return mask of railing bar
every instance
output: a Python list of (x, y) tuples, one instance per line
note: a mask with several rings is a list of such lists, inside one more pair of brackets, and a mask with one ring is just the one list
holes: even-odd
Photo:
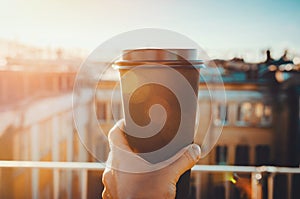
[(196, 165), (191, 169), (194, 171), (201, 171), (218, 172), (245, 172), (249, 173), (258, 171), (257, 170), (257, 167), (247, 166), (233, 166), (215, 165)]
[(0, 168), (3, 167), (3, 168), (8, 167), (30, 168), (34, 168), (53, 169), (80, 169), (97, 170), (101, 170), (105, 169), (105, 165), (100, 163), (92, 162), (56, 162), (38, 161), (0, 161)]
[[(46, 168), (52, 169), (56, 168), (57, 169), (77, 169), (100, 170), (105, 170), (105, 164), (96, 162), (59, 162), (37, 161), (0, 161), (0, 168), (10, 167), (27, 168), (41, 168), (48, 169)], [(249, 173), (254, 172), (285, 173), (300, 173), (300, 168), (296, 168), (265, 166), (261, 167), (245, 166), (235, 166), (213, 165), (195, 165), (192, 169), (193, 171), (206, 172), (240, 172)]]

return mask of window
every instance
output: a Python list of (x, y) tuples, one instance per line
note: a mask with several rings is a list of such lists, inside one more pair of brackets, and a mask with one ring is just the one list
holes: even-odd
[(272, 120), (272, 110), (271, 106), (267, 105), (263, 107), (265, 108), (264, 109), (262, 119), (262, 124), (266, 124), (267, 125), (271, 124)]
[(29, 135), (30, 135), (30, 131), (29, 130), (25, 130), (23, 133), (22, 138), (22, 145), (21, 145), (22, 147), (21, 152), (23, 161), (24, 160), (29, 160), (31, 156), (31, 143)]
[(14, 136), (14, 152), (13, 150), (14, 156), (14, 160), (28, 160), (30, 157), (30, 150), (29, 135), (28, 130), (23, 130), (25, 131), (18, 131)]
[(258, 125), (262, 122), (261, 121), (263, 115), (264, 105), (261, 103), (257, 103), (253, 105), (254, 107), (254, 113), (252, 119), (252, 121), (251, 122), (256, 125)]
[(222, 125), (227, 124), (228, 120), (228, 105), (226, 104), (217, 104), (215, 111), (215, 124), (218, 125)]
[(39, 128), (40, 126), (39, 136), (40, 142), (39, 140), (40, 145), (39, 147), (40, 153), (40, 157), (42, 158), (47, 155), (50, 151), (52, 147), (52, 120), (49, 120), (49, 119), (40, 123)]
[(258, 166), (266, 165), (270, 164), (270, 147), (267, 145), (257, 145), (255, 148), (255, 165)]
[(245, 166), (249, 165), (249, 151), (250, 149), (248, 145), (239, 145), (236, 147), (235, 154), (235, 165), (241, 166)]
[(59, 139), (62, 140), (66, 139), (69, 135), (70, 129), (71, 124), (72, 126), (72, 115), (70, 115), (70, 112), (65, 112), (63, 113), (58, 116), (59, 118)]
[(257, 118), (261, 118), (263, 114), (264, 105), (261, 103), (257, 103), (255, 106), (255, 115)]
[(252, 102), (254, 103), (246, 102), (242, 102), (238, 107), (237, 120), (238, 124), (242, 125), (246, 125), (265, 126), (270, 125), (272, 120), (272, 110), (270, 105), (266, 105), (260, 102)]
[(20, 144), (21, 144), (20, 141), (20, 134), (18, 131), (16, 135), (14, 135), (14, 142), (13, 140), (14, 144), (14, 152), (13, 150), (14, 155), (14, 159), (17, 160), (21, 160), (21, 153), (20, 155), (21, 150), (20, 147), (21, 149)]
[(253, 112), (253, 106), (252, 104), (248, 102), (245, 102), (240, 105), (239, 104), (238, 111), (238, 116), (237, 118), (238, 122), (248, 123), (252, 120), (251, 119)]
[(216, 149), (216, 164), (219, 165), (226, 165), (227, 163), (227, 146), (217, 146)]
[(107, 113), (106, 107), (106, 103), (104, 101), (100, 101), (98, 102), (97, 103), (97, 108), (96, 106), (97, 110), (97, 116), (98, 120), (103, 121), (107, 120), (106, 119), (106, 111)]

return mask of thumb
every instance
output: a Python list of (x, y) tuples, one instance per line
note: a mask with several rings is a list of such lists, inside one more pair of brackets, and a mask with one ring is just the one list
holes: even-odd
[(172, 175), (176, 174), (175, 175), (176, 182), (182, 174), (186, 171), (192, 168), (199, 160), (201, 155), (201, 151), (200, 147), (196, 144), (192, 144), (188, 146), (186, 151), (173, 163), (170, 165), (170, 169), (168, 170), (171, 172), (171, 176)]

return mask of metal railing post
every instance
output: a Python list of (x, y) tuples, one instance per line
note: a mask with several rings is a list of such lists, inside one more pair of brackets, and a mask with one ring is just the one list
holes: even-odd
[(274, 181), (275, 173), (270, 173), (268, 177), (268, 199), (273, 199), (274, 191)]
[(196, 190), (196, 199), (200, 199), (201, 197), (201, 174), (200, 172), (196, 172), (195, 176), (196, 176), (195, 182)]
[(70, 199), (72, 198), (72, 171), (68, 171), (70, 170), (66, 171), (67, 173), (67, 194), (68, 194), (67, 198)]
[(262, 197), (261, 191), (259, 185), (259, 181), (262, 177), (262, 174), (258, 172), (251, 172), (251, 187), (252, 191), (251, 196), (252, 199), (261, 199), (261, 195)]
[(1, 183), (3, 183), (2, 180), (2, 169), (0, 166), (0, 199), (1, 197), (3, 184)]
[(291, 199), (292, 197), (292, 175), (293, 174), (289, 173), (287, 175), (287, 199)]
[[(35, 125), (32, 125), (30, 131), (31, 135), (31, 159), (37, 161), (39, 160), (39, 127), (37, 124), (33, 124)], [(31, 178), (31, 186), (32, 198), (34, 199), (38, 199), (39, 197), (39, 172), (38, 168), (34, 168), (32, 169)]]
[(54, 199), (59, 199), (59, 169), (54, 169), (53, 172), (53, 189)]
[(87, 173), (88, 173), (86, 169), (82, 169), (84, 170), (81, 170), (81, 199), (87, 199), (87, 177), (88, 177)]
[(32, 199), (38, 199), (39, 197), (39, 170), (37, 168), (33, 168), (32, 170), (31, 181), (32, 179), (31, 185)]

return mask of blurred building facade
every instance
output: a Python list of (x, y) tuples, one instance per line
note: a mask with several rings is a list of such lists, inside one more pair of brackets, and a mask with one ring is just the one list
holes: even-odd
[[(73, 94), (73, 86), (76, 73), (72, 72), (38, 71), (17, 71), (5, 70), (0, 72), (0, 160), (43, 161), (83, 162), (94, 161), (94, 159), (82, 144), (80, 139), (85, 139), (79, 137), (73, 121), (73, 109), (80, 109), (86, 118), (90, 117), (90, 105), (91, 101), (88, 100), (72, 106)], [(14, 168), (4, 168), (0, 170), (0, 198), (81, 198), (81, 184), (85, 182), (79, 171), (70, 171), (26, 169), (22, 168), (18, 169)], [(93, 185), (87, 187), (91, 199), (101, 194), (101, 173), (92, 171), (88, 173), (88, 183)], [(83, 127), (84, 135), (89, 136), (88, 127)], [(53, 192), (54, 188), (58, 190), (57, 193)]]
[[(225, 126), (217, 144), (208, 156), (201, 160), (198, 164), (237, 165), (270, 165), (299, 167), (300, 159), (299, 154), (300, 148), (300, 78), (299, 67), (283, 57), (279, 60), (274, 60), (269, 57), (266, 62), (253, 64), (246, 63), (241, 59), (225, 60), (213, 60), (222, 73), (227, 99), (225, 104), (216, 100), (212, 101), (205, 82), (201, 78), (199, 86), (199, 105), (200, 113), (199, 124), (200, 128), (195, 139), (196, 143), (201, 144), (205, 134), (208, 130), (213, 131), (208, 125), (212, 115), (214, 116), (213, 127)], [(0, 75), (0, 160), (64, 161), (95, 161), (80, 142), (72, 117), (72, 92), (76, 73), (64, 71), (23, 71), (1, 70)], [(60, 185), (59, 198), (75, 198), (80, 196), (78, 186), (83, 183), (79, 174), (75, 172), (63, 173), (56, 171), (44, 171), (17, 169), (1, 169), (0, 176), (0, 198), (53, 198), (55, 194), (51, 191), (58, 182), (55, 176), (60, 175)], [(118, 83), (114, 81), (105, 81), (98, 84), (96, 97), (78, 105), (88, 119), (95, 113), (100, 125), (106, 134), (115, 122), (123, 117), (121, 98)], [(226, 174), (208, 174), (202, 173), (200, 181), (194, 175), (193, 186), (201, 186), (203, 191), (196, 194), (192, 186), (191, 198), (247, 198), (245, 191), (231, 183), (232, 173)], [(89, 188), (90, 198), (94, 198), (101, 193), (100, 173), (89, 173)], [(288, 192), (286, 185), (287, 179), (283, 176), (278, 176), (275, 198), (287, 198)], [(95, 150), (101, 151), (104, 159), (108, 153), (108, 146), (101, 141), (101, 137), (94, 137), (95, 145)], [(293, 181), (292, 198), (299, 198), (299, 176), (294, 176)], [(267, 184), (262, 175), (261, 190), (263, 198), (267, 198), (266, 188)], [(239, 177), (250, 184), (250, 176), (237, 173)], [(85, 131), (86, 136), (92, 136), (87, 125)], [(94, 106), (96, 113), (89, 109)], [(29, 189), (24, 190), (25, 183)], [(217, 84), (215, 92), (219, 92)], [(111, 98), (113, 92), (115, 97)]]
[[(300, 66), (295, 64), (286, 58), (286, 53), (278, 60), (272, 59), (268, 50), (266, 62), (257, 63), (245, 63), (242, 59), (222, 60), (215, 60), (211, 63), (211, 67), (218, 67), (221, 73), (226, 93), (226, 103), (217, 99), (212, 100), (210, 92), (215, 92), (216, 97), (221, 90), (214, 80), (209, 78), (201, 79), (199, 86), (199, 108), (200, 112), (199, 123), (200, 128), (195, 138), (196, 143), (201, 144), (207, 131), (215, 131), (209, 125), (213, 113), (213, 126), (218, 127), (223, 126), (223, 131), (216, 145), (207, 157), (199, 161), (199, 164), (250, 166), (259, 166), (266, 165), (296, 167), (300, 165), (299, 153), (300, 139), (300, 112), (299, 108)], [(230, 173), (226, 174), (201, 174), (201, 180), (194, 186), (202, 186), (200, 198), (249, 198), (245, 191), (231, 182), (232, 176), (238, 176), (251, 188), (251, 176), (237, 173)], [(106, 81), (99, 84), (98, 90), (99, 98), (97, 104), (97, 115), (101, 125), (108, 131), (118, 118), (112, 112), (120, 113), (121, 102), (111, 102), (110, 98), (119, 86), (118, 83)], [(276, 178), (274, 198), (298, 198), (300, 194), (296, 187), (299, 186), (299, 176), (294, 176), (292, 182), (294, 188), (290, 190), (287, 189), (288, 178), (278, 175)], [(267, 186), (267, 175), (261, 177), (260, 191), (263, 198), (268, 198)], [(208, 91), (207, 81), (216, 86), (213, 91)], [(194, 196), (198, 193), (192, 193)]]
[[(206, 163), (213, 164), (262, 166), (260, 165), (288, 166), (299, 167), (299, 138), (300, 132), (299, 127), (300, 123), (299, 114), (299, 93), (300, 81), (299, 65), (294, 65), (291, 60), (286, 59), (286, 54), (277, 60), (271, 58), (270, 52), (267, 52), (267, 58), (265, 62), (254, 64), (246, 63), (241, 59), (235, 59), (227, 61), (217, 60), (214, 62), (221, 68), (227, 97), (227, 104), (220, 104), (216, 103), (217, 114), (223, 111), (228, 115), (218, 124), (224, 124), (223, 131), (217, 145), (206, 159)], [(241, 189), (238, 189), (229, 181), (233, 174), (225, 175), (208, 176), (208, 181), (213, 182), (214, 186), (208, 186), (208, 190), (213, 193), (204, 197), (223, 198), (247, 198)], [(299, 197), (299, 191), (294, 187), (299, 186), (299, 176), (293, 177), (293, 184), (294, 188), (290, 194), (287, 188), (287, 183), (288, 179), (280, 175), (276, 177), (275, 198), (287, 198), (291, 197), (295, 198)], [(262, 176), (261, 185), (262, 198), (268, 198), (267, 183), (266, 176)], [(242, 179), (248, 179), (248, 183), (250, 184), (251, 177), (240, 174)], [(208, 107), (208, 103), (202, 107)]]

